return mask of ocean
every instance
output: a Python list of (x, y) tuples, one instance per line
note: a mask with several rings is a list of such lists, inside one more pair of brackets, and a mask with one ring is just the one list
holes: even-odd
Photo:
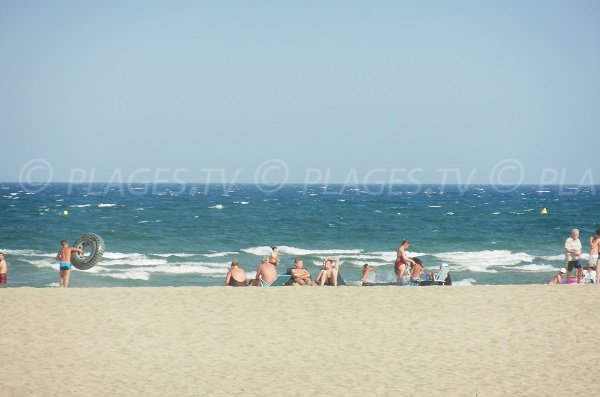
[[(572, 228), (580, 228), (584, 252), (589, 253), (588, 239), (600, 225), (600, 209), (596, 186), (520, 186), (509, 191), (499, 191), (492, 186), (398, 186), (284, 185), (271, 192), (253, 184), (217, 185), (154, 185), (52, 184), (30, 191), (15, 183), (1, 183), (0, 188), (0, 248), (9, 263), (9, 287), (57, 287), (58, 270), (54, 258), (62, 238), (72, 242), (86, 232), (98, 233), (106, 242), (106, 252), (102, 261), (90, 270), (72, 272), (71, 287), (204, 286), (222, 286), (231, 260), (236, 258), (252, 278), (261, 257), (269, 252), (272, 245), (279, 246), (282, 270), (292, 266), (294, 258), (301, 257), (310, 272), (315, 276), (324, 258), (337, 255), (342, 260), (341, 273), (348, 284), (359, 285), (362, 264), (367, 263), (376, 268), (370, 279), (375, 282), (394, 281), (393, 264), (396, 249), (403, 238), (411, 241), (410, 255), (421, 257), (427, 270), (436, 271), (441, 263), (449, 264), (455, 285), (512, 284), (545, 284), (563, 265), (563, 246)], [(541, 208), (547, 208), (548, 215), (540, 215)]]

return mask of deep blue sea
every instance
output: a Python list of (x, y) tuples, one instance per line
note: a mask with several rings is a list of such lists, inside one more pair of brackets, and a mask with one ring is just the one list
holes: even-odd
[[(599, 187), (556, 186), (552, 187), (521, 186), (508, 193), (497, 192), (492, 186), (400, 186), (388, 187), (372, 186), (352, 187), (336, 185), (320, 186), (286, 185), (270, 194), (253, 185), (140, 186), (82, 185), (52, 184), (37, 192), (24, 191), (18, 183), (2, 183), (0, 187), (0, 247), (10, 265), (9, 286), (56, 287), (58, 273), (54, 257), (62, 238), (73, 242), (86, 231), (102, 235), (106, 243), (106, 253), (102, 262), (90, 270), (73, 272), (72, 287), (157, 286), (221, 286), (231, 260), (236, 258), (251, 276), (271, 245), (280, 246), (281, 268), (291, 267), (295, 257), (303, 258), (306, 267), (315, 275), (322, 260), (329, 256), (339, 256), (342, 262), (341, 273), (348, 284), (358, 284), (362, 264), (367, 263), (376, 267), (370, 278), (377, 282), (392, 282), (394, 253), (402, 238), (411, 240), (410, 254), (422, 258), (428, 270), (436, 270), (442, 262), (451, 266), (453, 280), (459, 285), (546, 283), (563, 264), (564, 242), (572, 228), (580, 228), (584, 252), (589, 252), (588, 238), (600, 225)], [(539, 214), (545, 206), (549, 215)]]

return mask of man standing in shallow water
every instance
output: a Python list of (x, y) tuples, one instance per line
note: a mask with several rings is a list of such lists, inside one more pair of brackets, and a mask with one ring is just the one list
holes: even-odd
[(69, 243), (65, 240), (61, 240), (61, 247), (56, 256), (56, 259), (59, 264), (59, 281), (60, 287), (68, 288), (69, 284), (71, 271), (72, 267), (71, 262), (71, 256), (72, 252), (83, 253), (83, 250), (76, 248), (69, 247)]

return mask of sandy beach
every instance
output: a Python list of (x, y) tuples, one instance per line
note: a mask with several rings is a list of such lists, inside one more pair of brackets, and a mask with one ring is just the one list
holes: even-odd
[(362, 396), (366, 395), (455, 396), (594, 396), (600, 389), (598, 368), (600, 354), (597, 338), (600, 316), (596, 305), (600, 287), (594, 286), (503, 286), (408, 288), (388, 287), (366, 288), (200, 288), (9, 289), (0, 291), (3, 308), (0, 344), (3, 364), (0, 379), (1, 396), (193, 396), (199, 395), (268, 396)]

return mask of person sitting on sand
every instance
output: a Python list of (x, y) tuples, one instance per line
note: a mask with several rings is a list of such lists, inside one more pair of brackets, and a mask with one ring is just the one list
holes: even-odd
[(413, 258), (413, 264), (411, 268), (411, 282), (415, 283), (420, 281), (421, 276), (424, 270), (424, 266), (422, 262), (419, 258)]
[(291, 277), (292, 283), (295, 283), (301, 286), (314, 286), (314, 283), (310, 274), (303, 266), (303, 261), (297, 257), (295, 260), (295, 267), (291, 271)]
[(403, 280), (403, 277), (406, 271), (406, 265), (410, 263), (410, 264), (414, 264), (414, 261), (407, 257), (406, 251), (410, 246), (409, 240), (403, 240), (400, 246), (397, 250), (396, 255), (397, 255), (396, 260), (394, 265), (394, 269), (397, 279), (397, 283), (401, 284)]
[(316, 280), (317, 284), (321, 286), (328, 285), (337, 287), (337, 279), (339, 262), (339, 258), (331, 258), (325, 260), (323, 264), (323, 269), (320, 271)]
[(374, 284), (368, 281), (369, 272), (375, 270), (374, 268), (365, 263), (363, 266), (363, 270), (361, 280), (361, 285), (364, 286), (369, 286)]
[(0, 252), (0, 287), (6, 287), (7, 280), (8, 264), (5, 259), (4, 254)]
[(251, 283), (252, 286), (262, 286), (261, 280), (268, 284), (272, 284), (277, 278), (277, 272), (276, 265), (272, 263), (277, 261), (273, 258), (264, 257), (260, 265), (258, 266), (255, 279)]
[(240, 268), (238, 260), (232, 260), (231, 267), (225, 278), (225, 285), (235, 287), (243, 287), (247, 286), (246, 281), (246, 274), (244, 269)]
[(72, 252), (83, 253), (83, 249), (69, 247), (69, 243), (65, 240), (61, 240), (61, 247), (56, 256), (56, 261), (59, 262), (59, 281), (60, 287), (68, 288), (70, 280), (70, 276), (72, 268), (71, 261), (71, 256)]
[(566, 273), (566, 269), (565, 268), (561, 268), (558, 274), (554, 276), (548, 284), (551, 285), (558, 285), (562, 284), (563, 280), (563, 276), (564, 277)]

